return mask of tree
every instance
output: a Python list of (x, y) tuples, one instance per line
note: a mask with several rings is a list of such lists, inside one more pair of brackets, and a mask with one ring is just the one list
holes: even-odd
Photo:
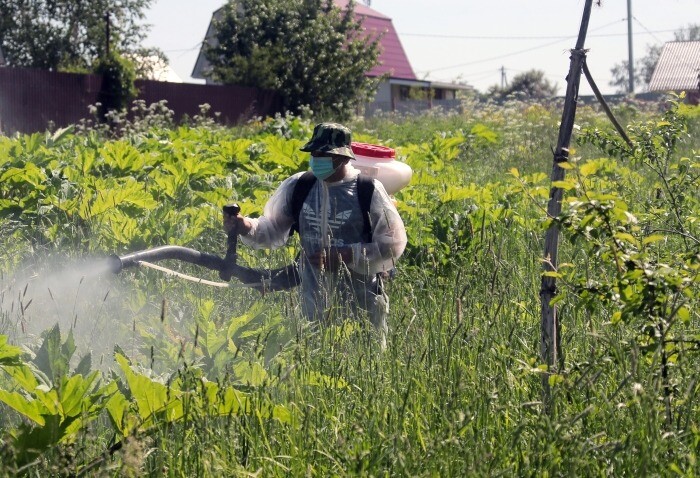
[(151, 47), (150, 48), (142, 47), (133, 52), (124, 55), (133, 65), (136, 78), (160, 81), (164, 81), (163, 76), (167, 74), (166, 71), (169, 64), (167, 56), (160, 49)]
[[(635, 82), (641, 89), (645, 89), (648, 85), (658, 62), (664, 45), (656, 45), (648, 46), (646, 55), (637, 61), (634, 68)], [(629, 88), (629, 61), (623, 61), (614, 65), (611, 70), (612, 78), (608, 85), (615, 87), (618, 93), (627, 93)], [(674, 32), (674, 41), (693, 41), (700, 40), (700, 24), (690, 24), (688, 27), (680, 29)]]
[(109, 12), (110, 24), (110, 46), (122, 54), (136, 52), (145, 37), (148, 26), (138, 23), (145, 18), (144, 10), (150, 6), (153, 0), (2, 0), (0, 4), (0, 43), (8, 66), (32, 67), (60, 71), (91, 71), (98, 57), (106, 54), (106, 24), (105, 15)]
[(502, 88), (496, 85), (490, 87), (487, 92), (487, 96), (502, 99), (512, 95), (517, 96), (522, 99), (543, 99), (555, 97), (557, 93), (557, 85), (551, 83), (546, 79), (543, 71), (534, 69), (516, 75), (506, 87)]
[(206, 74), (216, 82), (276, 90), (282, 96), (284, 108), (292, 112), (298, 112), (304, 107), (309, 107), (319, 117), (327, 116), (340, 119), (347, 116), (373, 94), (377, 81), (364, 75), (377, 64), (379, 52), (379, 37), (371, 38), (364, 33), (361, 25), (354, 15), (354, 2), (350, 2), (345, 11), (340, 11), (331, 0), (230, 0), (220, 11), (219, 20), (215, 22), (216, 38), (205, 49), (206, 56), (212, 67)]

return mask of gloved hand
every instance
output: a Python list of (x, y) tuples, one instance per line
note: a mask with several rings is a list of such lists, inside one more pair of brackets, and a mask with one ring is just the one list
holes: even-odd
[(332, 272), (336, 272), (339, 268), (341, 264), (351, 264), (353, 260), (353, 250), (349, 247), (332, 247), (329, 249), (323, 249), (317, 252), (307, 256), (310, 263), (313, 267), (326, 270)]
[(241, 215), (240, 213), (236, 215), (231, 215), (224, 212), (223, 215), (223, 227), (225, 232), (228, 233), (235, 228), (235, 229), (239, 235), (245, 235), (252, 229), (252, 225), (250, 221), (247, 217)]

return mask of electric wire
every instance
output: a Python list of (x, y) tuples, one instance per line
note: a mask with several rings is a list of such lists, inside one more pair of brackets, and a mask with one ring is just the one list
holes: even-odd
[(632, 19), (642, 28), (649, 34), (650, 34), (654, 37), (657, 42), (662, 43), (664, 42), (654, 34), (655, 32), (650, 31), (647, 27), (640, 22), (635, 16), (632, 16)]
[[(431, 73), (437, 71), (453, 69), (471, 65), (493, 61), (525, 53), (539, 49), (548, 47), (566, 40), (577, 38), (574, 34), (573, 36), (559, 37), (554, 37), (556, 40), (521, 50), (516, 51), (493, 57), (486, 58), (456, 65), (448, 66), (425, 70), (416, 70), (420, 73), (427, 72)], [(598, 31), (627, 20), (624, 17), (623, 19), (608, 23), (594, 29), (590, 32)], [(545, 39), (549, 37), (541, 37)]]
[(493, 57), (485, 58), (465, 63), (426, 70), (418, 70), (418, 72), (432, 72), (446, 70), (468, 66), (506, 58), (528, 52), (543, 48), (559, 43), (563, 41), (563, 39), (555, 41), (529, 48), (512, 52), (505, 54)]
[[(575, 36), (476, 36), (433, 34), (409, 33), (400, 33), (399, 36), (445, 39), (483, 40), (496, 40), (501, 41), (516, 40), (520, 41), (525, 40), (543, 40), (556, 39), (563, 40), (577, 37)], [(597, 34), (589, 35), (589, 37), (601, 38), (610, 37), (616, 37), (627, 36), (627, 33), (617, 33)], [(669, 33), (676, 30), (659, 30), (653, 31), (645, 29), (647, 31), (638, 33), (635, 35), (651, 35), (658, 39), (654, 34), (661, 33)]]

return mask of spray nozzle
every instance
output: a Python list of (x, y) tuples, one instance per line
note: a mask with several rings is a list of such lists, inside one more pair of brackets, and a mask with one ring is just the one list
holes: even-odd
[(114, 254), (107, 257), (107, 263), (110, 271), (116, 274), (120, 272), (124, 267), (123, 261), (120, 257)]

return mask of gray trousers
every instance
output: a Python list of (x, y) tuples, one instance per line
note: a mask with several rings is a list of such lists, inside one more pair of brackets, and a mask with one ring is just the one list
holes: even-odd
[(372, 276), (361, 275), (345, 269), (336, 273), (326, 273), (306, 267), (302, 272), (301, 290), (302, 294), (302, 307), (305, 315), (310, 321), (322, 323), (334, 322), (338, 320), (352, 319), (361, 321), (368, 320), (379, 335), (382, 347), (386, 347), (386, 337), (388, 330), (389, 299), (384, 290), (382, 279), (376, 275)]

